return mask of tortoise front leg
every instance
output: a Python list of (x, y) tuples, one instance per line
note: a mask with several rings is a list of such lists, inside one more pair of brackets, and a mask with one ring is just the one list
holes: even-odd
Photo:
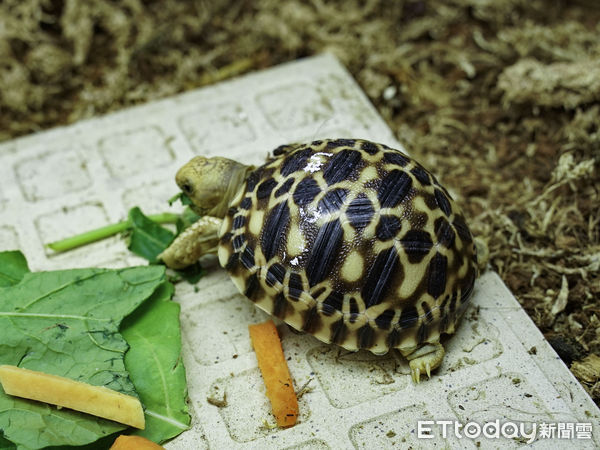
[(218, 245), (218, 232), (223, 219), (209, 216), (203, 216), (197, 221), (185, 230), (171, 243), (169, 247), (162, 252), (158, 257), (169, 267), (175, 269), (180, 269), (193, 264), (203, 255), (212, 253), (216, 253)]
[(445, 354), (444, 347), (439, 343), (434, 344), (427, 344), (418, 348), (407, 354), (403, 354), (409, 362), (413, 382), (418, 383), (420, 382), (420, 375), (425, 372), (429, 378), (432, 370), (440, 366)]

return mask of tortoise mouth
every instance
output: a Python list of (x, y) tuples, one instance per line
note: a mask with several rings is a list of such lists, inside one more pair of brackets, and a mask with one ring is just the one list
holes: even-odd
[(209, 208), (197, 206), (193, 201), (185, 190), (184, 192), (180, 192), (173, 196), (169, 201), (170, 205), (178, 200), (183, 206), (187, 206), (196, 214), (200, 216), (206, 215), (209, 210)]
[(209, 208), (201, 207), (198, 206), (192, 203), (189, 206), (192, 211), (199, 216), (204, 216), (208, 214)]

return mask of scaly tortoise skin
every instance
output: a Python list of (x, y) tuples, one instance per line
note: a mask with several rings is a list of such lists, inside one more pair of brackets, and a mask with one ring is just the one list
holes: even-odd
[[(199, 156), (181, 169), (177, 176), (178, 183), (197, 205), (197, 210), (224, 216), (218, 235), (218, 258), (239, 290), (259, 307), (297, 329), (311, 334), (323, 342), (336, 344), (348, 350), (366, 349), (378, 355), (396, 347), (410, 362), (413, 379), (418, 382), (421, 374), (439, 366), (445, 352), (439, 343), (441, 333), (454, 333), (455, 325), (468, 304), (477, 274), (475, 245), (463, 216), (445, 188), (417, 162), (398, 150), (363, 140), (335, 139), (279, 147), (262, 167), (255, 169), (237, 164), (236, 187), (220, 197), (229, 199), (227, 209), (223, 204), (213, 209), (201, 204), (207, 195), (199, 192), (207, 173), (232, 172), (236, 170), (210, 167), (210, 160)], [(176, 267), (193, 262), (206, 248), (190, 256), (189, 244), (185, 244), (188, 260), (183, 264), (175, 262), (166, 251), (163, 257), (167, 264)], [(199, 225), (199, 235), (206, 235), (206, 225)], [(213, 234), (220, 222), (215, 220), (211, 226)], [(187, 241), (198, 239), (190, 231)], [(221, 174), (220, 181), (229, 179)]]

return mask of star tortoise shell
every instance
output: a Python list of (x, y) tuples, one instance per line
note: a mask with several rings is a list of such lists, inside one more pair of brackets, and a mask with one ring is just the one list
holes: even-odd
[(327, 343), (334, 343), (349, 350), (367, 349), (376, 354), (386, 353), (391, 347), (406, 353), (425, 345), (438, 343), (442, 333), (452, 333), (456, 323), (468, 304), (477, 273), (475, 245), (463, 216), (446, 189), (420, 164), (403, 153), (383, 145), (361, 140), (337, 139), (278, 147), (264, 165), (252, 171), (230, 204), (219, 233), (218, 259), (241, 292), (263, 310)]

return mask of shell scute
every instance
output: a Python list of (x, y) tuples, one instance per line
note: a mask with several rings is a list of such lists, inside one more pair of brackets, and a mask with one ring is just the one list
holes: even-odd
[(378, 198), (381, 208), (394, 208), (408, 196), (412, 186), (412, 179), (406, 172), (396, 169), (394, 169), (385, 176), (378, 191)]
[(269, 286), (273, 286), (277, 283), (282, 284), (284, 280), (286, 271), (285, 267), (279, 263), (273, 263), (269, 268), (265, 277), (266, 282)]
[(326, 223), (320, 228), (314, 241), (308, 259), (306, 266), (306, 274), (311, 287), (324, 280), (331, 272), (339, 251), (343, 238), (343, 231), (341, 223), (338, 219)]
[(374, 207), (370, 199), (362, 193), (358, 194), (348, 206), (346, 210), (346, 216), (352, 226), (357, 229), (366, 227), (371, 221), (375, 213)]
[(356, 173), (362, 160), (361, 152), (354, 150), (350, 150), (344, 149), (334, 154), (324, 166), (322, 176), (328, 186), (350, 179), (356, 179)]
[(257, 188), (256, 195), (257, 199), (261, 200), (270, 196), (272, 191), (278, 184), (276, 180), (272, 178), (268, 178), (260, 183)]
[(430, 251), (433, 246), (432, 240), (428, 232), (421, 230), (409, 229), (400, 240), (400, 242), (407, 256), (409, 262), (413, 264), (417, 264), (424, 260), (427, 255), (429, 255)]
[(254, 252), (253, 248), (249, 246), (246, 246), (242, 253), (241, 251), (240, 257), (239, 259), (242, 265), (247, 269), (252, 269), (255, 267), (255, 263)]
[(394, 247), (391, 247), (386, 250), (381, 251), (372, 265), (361, 292), (362, 297), (366, 308), (380, 304), (385, 298), (387, 294), (394, 277), (398, 277), (402, 275), (401, 267), (399, 267), (399, 257)]
[(391, 151), (393, 152), (386, 152), (383, 157), (385, 162), (388, 163), (402, 167), (404, 167), (408, 164), (409, 160), (407, 157), (399, 152)]
[(300, 207), (303, 206), (308, 205), (314, 201), (314, 200), (321, 191), (321, 188), (315, 180), (311, 178), (304, 178), (297, 185), (293, 195), (293, 199), (296, 205)]
[(272, 208), (267, 217), (264, 227), (262, 231), (261, 242), (262, 253), (267, 261), (274, 257), (281, 246), (281, 241), (285, 239), (286, 232), (290, 221), (290, 210), (285, 200)]
[(312, 153), (311, 148), (306, 148), (294, 152), (283, 160), (280, 171), (281, 176), (286, 177), (297, 171), (301, 170), (306, 164)]

